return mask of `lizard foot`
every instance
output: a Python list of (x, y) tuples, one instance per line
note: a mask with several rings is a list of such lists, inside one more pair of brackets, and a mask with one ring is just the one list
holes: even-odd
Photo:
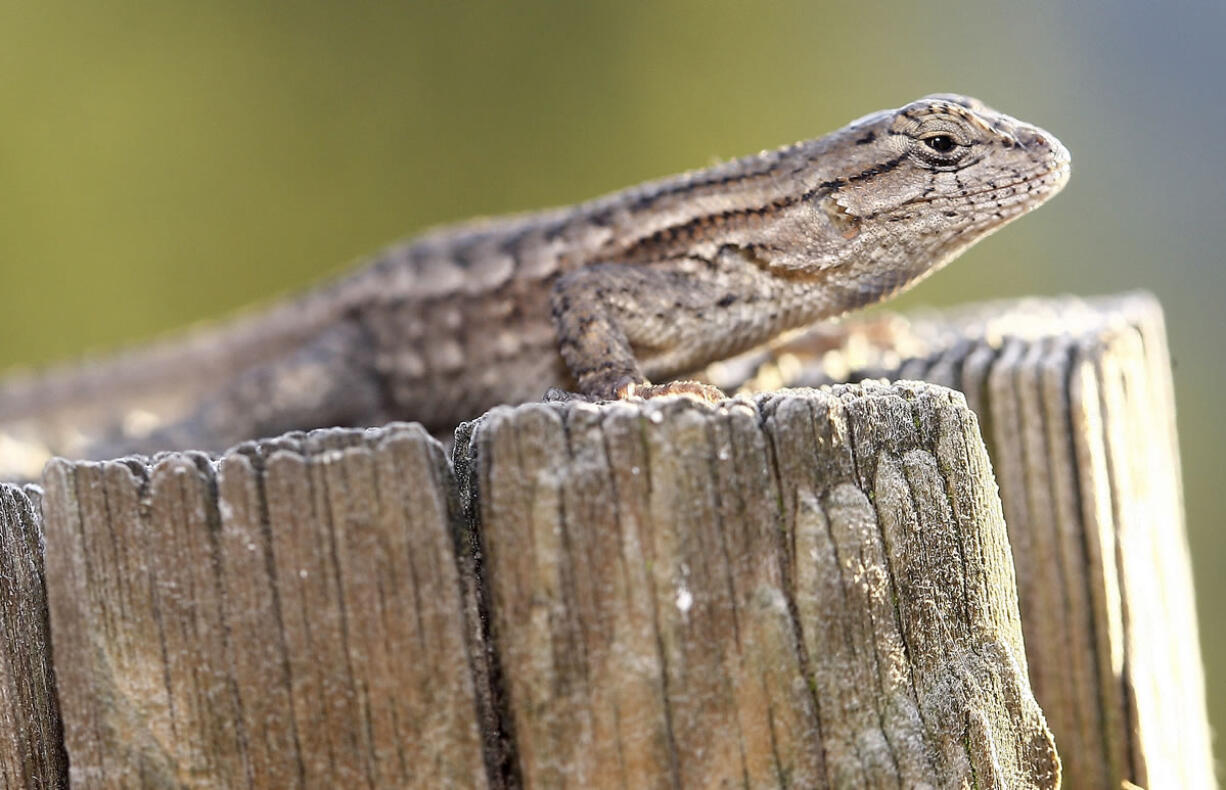
[(558, 387), (551, 387), (544, 393), (543, 402), (561, 402), (584, 401), (590, 401), (590, 398), (580, 393), (571, 392)]
[(619, 387), (616, 394), (619, 399), (636, 398), (644, 399), (674, 395), (681, 395), (704, 401), (715, 403), (725, 400), (728, 396), (720, 389), (711, 385), (691, 380), (680, 380), (661, 385), (626, 383)]

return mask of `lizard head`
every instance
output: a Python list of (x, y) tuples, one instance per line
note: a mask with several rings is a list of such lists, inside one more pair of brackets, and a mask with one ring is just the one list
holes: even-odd
[(827, 170), (817, 196), (821, 223), (829, 222), (824, 233), (843, 237), (842, 262), (871, 261), (878, 271), (892, 271), (883, 290), (895, 290), (940, 267), (977, 240), (1042, 204), (1065, 186), (1071, 163), (1068, 151), (1052, 134), (992, 109), (977, 100), (951, 94), (929, 95), (898, 109), (867, 115), (821, 142), (844, 153), (833, 172)]

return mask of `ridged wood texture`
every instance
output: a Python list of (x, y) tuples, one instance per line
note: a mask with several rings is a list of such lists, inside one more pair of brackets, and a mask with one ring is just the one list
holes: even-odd
[(716, 410), (686, 401), (560, 407), (539, 405), (490, 412), (467, 446), (472, 455), (494, 647), (506, 681), (507, 708), (525, 784), (536, 787), (747, 787), (1055, 786), (1058, 766), (1046, 727), (1026, 684), (1011, 565), (1001, 514), (976, 423), (959, 396), (931, 386), (870, 386), (790, 393)]
[[(1160, 313), (1152, 298), (1133, 296), (1092, 302), (1052, 300), (854, 327), (810, 365), (802, 343), (753, 360), (762, 379), (812, 381), (876, 358), (878, 370), (960, 386), (981, 418), (1001, 486), (998, 499), (976, 420), (959, 395), (920, 383), (778, 393), (714, 408), (675, 399), (641, 404), (548, 404), (496, 410), (458, 435), (455, 463), (417, 427), (327, 431), (242, 446), (216, 462), (190, 452), (143, 462), (50, 465), (41, 525), (37, 487), (0, 491), (0, 776), (9, 787), (62, 785), (66, 752), (77, 787), (525, 786), (668, 787), (1055, 786), (1058, 768), (1049, 733), (1029, 689), (1032, 681), (1064, 758), (1064, 787), (1214, 787), (1182, 517), (1169, 371)], [(42, 528), (55, 673), (51, 673), (40, 558)]]
[(979, 416), (998, 481), (1013, 550), (1031, 682), (1055, 736), (1064, 765), (1066, 788), (1119, 787), (1124, 780), (1149, 788), (1216, 788), (1182, 501), (1169, 356), (1161, 307), (1151, 295), (1139, 293), (1087, 300), (1071, 298), (992, 303), (905, 320), (895, 316), (846, 326), (843, 337), (799, 337), (757, 359), (757, 386), (812, 384), (870, 376), (923, 380), (959, 389)]
[(133, 463), (75, 464), (54, 460), (45, 473), (48, 589), (60, 697), (72, 784), (79, 787), (482, 787), (486, 779), (475, 689), (466, 648), (461, 585), (452, 542), (457, 510), (442, 448), (415, 426), (378, 431), (324, 431), (305, 439), (290, 438), (230, 453), (215, 464), (193, 453), (168, 455), (149, 468)]
[(52, 665), (43, 569), (42, 524), (39, 516), (40, 492), (36, 487), (22, 487), (0, 484), (0, 788), (59, 788), (67, 786), (67, 762), (64, 750)]
[(958, 394), (927, 385), (871, 386), (790, 394), (715, 408), (681, 399), (631, 404), (540, 404), (494, 411), (461, 436), (454, 473), (439, 445), (414, 426), (323, 432), (240, 448), (213, 464), (198, 454), (169, 455), (153, 463), (52, 464), (45, 473), (48, 592), (66, 742), (74, 784), (92, 787), (191, 786), (864, 787), (1054, 787), (1059, 767), (1049, 733), (1029, 689), (1005, 526), (975, 419)]

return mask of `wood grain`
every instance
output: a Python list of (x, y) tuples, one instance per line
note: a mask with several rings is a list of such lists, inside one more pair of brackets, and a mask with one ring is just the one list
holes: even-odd
[(960, 389), (981, 420), (999, 486), (1014, 556), (1031, 681), (1056, 738), (1068, 787), (1110, 787), (1128, 781), (1144, 787), (1216, 787), (1184, 518), (1169, 356), (1160, 305), (1146, 293), (1088, 300), (1073, 298), (994, 303), (904, 320), (894, 317), (850, 325), (832, 342), (830, 334), (794, 340), (749, 364), (769, 386), (876, 377), (918, 379)]
[(0, 485), (0, 788), (59, 788), (67, 786), (67, 757), (64, 750), (51, 656), (44, 581), (39, 488)]
[(604, 405), (537, 405), (491, 411), (460, 450), (477, 474), (479, 519), (494, 644), (505, 671), (507, 705), (525, 785), (537, 787), (755, 786), (868, 787), (905, 785), (1055, 787), (1059, 765), (1044, 721), (1029, 691), (1004, 523), (976, 422), (959, 395), (927, 386), (871, 386), (800, 392), (715, 409), (684, 400)]
[(241, 448), (214, 465), (198, 454), (169, 455), (152, 464), (52, 462), (46, 473), (47, 554), (51, 617), (72, 782), (89, 787), (483, 786), (486, 778), (453, 543), (459, 513), (442, 448), (417, 427), (395, 426), (371, 432), (337, 430)]
[(497, 787), (870, 787), (923, 786), (1056, 787), (1062, 773), (1064, 786), (1214, 787), (1180, 492), (1169, 368), (1160, 309), (1145, 295), (1095, 301), (1046, 300), (859, 325), (740, 364), (778, 381), (816, 381), (838, 368), (929, 379), (967, 393), (911, 382), (782, 391), (712, 406), (681, 399), (603, 404), (553, 403), (496, 409), (457, 433), (454, 461), (417, 426), (324, 431), (243, 445), (217, 460), (193, 453), (97, 464), (53, 461), (39, 489), (0, 486), (0, 770), (8, 786), (64, 786), (65, 772), (80, 787), (492, 786)]

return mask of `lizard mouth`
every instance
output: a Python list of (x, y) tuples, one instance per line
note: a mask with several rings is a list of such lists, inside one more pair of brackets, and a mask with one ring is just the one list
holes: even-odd
[[(1012, 190), (1000, 196), (999, 200), (1009, 200), (1013, 206), (1018, 204), (1011, 199), (1018, 199), (1023, 205), (1024, 210), (1029, 210), (1037, 207), (1060, 191), (1068, 181), (1070, 173), (1070, 165), (1066, 160), (1043, 172), (1007, 185), (974, 193), (980, 195), (1006, 192)], [(1026, 205), (1025, 196), (1037, 197)]]
[(1055, 180), (1054, 187), (1057, 191), (1062, 188), (1067, 182), (1071, 174), (1071, 162), (1066, 158), (1060, 162), (1053, 168), (1048, 171), (1044, 176), (1048, 175), (1057, 174), (1058, 178)]
[(947, 201), (954, 203), (972, 203), (974, 198), (1011, 189), (1015, 190), (1006, 197), (1033, 194), (1034, 189), (1019, 192), (1018, 187), (1040, 184), (1053, 175), (1058, 176), (1049, 184), (1043, 184), (1049, 187), (1049, 193), (1044, 199), (1055, 194), (1067, 183), (1071, 170), (1070, 162), (1065, 158), (1050, 169), (1005, 183), (999, 183), (963, 194), (922, 196), (905, 202), (901, 206)]
[(1012, 187), (1015, 189), (1012, 195), (1029, 194), (1034, 190), (1029, 190), (1025, 193), (1016, 192), (1016, 187), (1024, 185), (1031, 185), (1040, 184), (1047, 188), (1049, 198), (1065, 186), (1071, 173), (1071, 164), (1066, 158), (1052, 167), (1042, 172), (1017, 181), (1013, 183), (999, 187), (995, 190), (984, 190), (984, 192), (998, 191)]

